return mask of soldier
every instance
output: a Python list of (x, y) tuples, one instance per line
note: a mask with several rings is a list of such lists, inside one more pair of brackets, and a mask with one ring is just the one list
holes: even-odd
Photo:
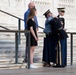
[[(60, 40), (61, 48), (61, 66), (64, 67), (67, 65), (67, 39), (65, 38)], [(61, 23), (64, 30), (66, 29), (64, 29), (65, 25), (65, 19), (63, 17), (65, 13), (65, 8), (57, 8), (58, 10), (58, 14), (59, 12), (58, 17)]]
[[(53, 66), (53, 67), (62, 67), (63, 68), (63, 67), (66, 67), (67, 64), (67, 41), (66, 42), (67, 34), (65, 34), (66, 33), (64, 27), (65, 27), (65, 19), (63, 17), (65, 13), (65, 8), (58, 8), (58, 12), (59, 13), (57, 17), (58, 17), (59, 20), (61, 24), (61, 29), (63, 29), (62, 31), (61, 30), (59, 32), (62, 33), (62, 35), (59, 34), (59, 40), (58, 40), (58, 45), (57, 46), (58, 46), (58, 49), (57, 50), (56, 60), (58, 61), (56, 63), (58, 64), (56, 66)], [(63, 36), (62, 35), (63, 35)], [(64, 36), (64, 37), (63, 37)]]

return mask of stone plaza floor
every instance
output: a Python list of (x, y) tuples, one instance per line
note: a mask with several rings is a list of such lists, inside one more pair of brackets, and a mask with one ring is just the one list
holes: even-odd
[(0, 75), (76, 75), (76, 65), (72, 65), (74, 66), (68, 66), (65, 68), (55, 68), (49, 67), (51, 68), (45, 67), (47, 68), (41, 67), (37, 69), (25, 69), (27, 68), (19, 69), (7, 69), (3, 70), (5, 69), (1, 70), (0, 71)]

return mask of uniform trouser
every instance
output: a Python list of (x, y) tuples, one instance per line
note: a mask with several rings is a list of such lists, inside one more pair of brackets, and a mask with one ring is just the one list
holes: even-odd
[(61, 65), (66, 66), (67, 64), (67, 39), (62, 39), (61, 41), (60, 39), (61, 49)]

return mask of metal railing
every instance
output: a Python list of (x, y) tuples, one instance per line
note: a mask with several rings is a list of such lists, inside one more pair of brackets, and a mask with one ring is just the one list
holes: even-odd
[(7, 32), (11, 33), (15, 33), (15, 62), (17, 65), (18, 61), (18, 51), (19, 53), (18, 48), (18, 33), (27, 33), (28, 35), (28, 51), (27, 49), (28, 53), (28, 57), (27, 60), (28, 58), (27, 65), (28, 63), (27, 68), (30, 69), (30, 31), (26, 30), (0, 30), (0, 32), (2, 32), (7, 33)]
[(0, 25), (0, 28), (2, 28), (6, 30), (11, 30), (5, 27)]
[[(0, 27), (7, 30), (0, 30), (0, 32), (4, 32), (8, 33), (6, 32), (15, 33), (15, 62), (17, 65), (18, 61), (18, 33), (28, 33), (28, 51), (27, 49), (28, 53), (28, 70), (30, 67), (30, 37), (29, 33), (30, 35), (30, 31), (24, 30), (11, 30), (5, 27), (1, 26)], [(70, 34), (70, 60), (71, 58), (70, 64), (72, 67), (73, 63), (73, 35), (76, 35), (76, 32), (67, 32), (67, 34)]]
[[(29, 31), (23, 31), (21, 30), (21, 21), (24, 21), (24, 20), (14, 15), (13, 15), (2, 10), (0, 10), (0, 12), (7, 14), (8, 15), (18, 19), (18, 30), (10, 30), (8, 28), (5, 28), (5, 29), (7, 29), (7, 30), (0, 30), (0, 32), (12, 32), (15, 33), (15, 42), (16, 42), (16, 45), (15, 45), (15, 51), (16, 51), (16, 54), (15, 54), (15, 63), (18, 63), (18, 54), (17, 53), (18, 53), (18, 41), (20, 40), (20, 33), (24, 33), (25, 32), (25, 33), (29, 33)], [(76, 32), (67, 32), (67, 34), (70, 34), (70, 37), (71, 39), (70, 40), (71, 43), (70, 43), (70, 51), (71, 51), (70, 54), (72, 56), (70, 58), (71, 58), (70, 64), (73, 65), (73, 35), (76, 35)], [(31, 63), (28, 61), (28, 69), (30, 64), (29, 63)], [(39, 26), (39, 28), (44, 29), (43, 27)], [(29, 50), (28, 50), (28, 53), (29, 53)], [(30, 54), (28, 54), (29, 56)], [(4, 28), (4, 27), (1, 27)], [(28, 60), (30, 59), (30, 58)], [(30, 37), (29, 37), (30, 38)], [(30, 40), (30, 39), (29, 39)]]
[[(6, 31), (6, 32), (9, 32), (10, 31), (10, 32), (15, 32), (15, 42), (16, 42), (16, 47), (15, 47), (16, 48), (15, 51), (16, 51), (16, 53), (15, 56), (17, 56), (15, 57), (15, 63), (18, 63), (18, 55), (17, 52), (18, 52), (18, 46), (20, 44), (20, 34), (22, 31), (20, 31), (21, 30), (21, 21), (24, 21), (23, 19), (20, 18), (21, 18), (11, 14), (2, 10), (0, 10), (0, 12), (4, 13), (4, 14), (6, 14), (17, 19), (18, 19), (18, 31), (16, 31), (17, 32), (13, 31), (5, 27), (2, 26), (0, 26), (2, 28), (6, 29), (6, 30), (9, 30), (9, 31)], [(39, 28), (44, 29), (43, 27), (40, 26), (38, 26)], [(28, 69), (30, 64), (29, 63), (31, 63), (28, 61)], [(5, 32), (4, 30), (3, 32)], [(28, 54), (29, 57), (29, 54)], [(26, 33), (26, 32), (25, 33)], [(30, 37), (29, 37), (30, 38)], [(29, 51), (29, 50), (28, 50)], [(28, 52), (29, 53), (29, 52)], [(29, 58), (30, 59), (30, 58)]]
[[(2, 10), (0, 10), (0, 12), (1, 12), (8, 15), (17, 19), (18, 19), (18, 30), (21, 30), (21, 21), (23, 21), (25, 20), (21, 18), (11, 14)], [(20, 44), (20, 33), (18, 33), (18, 39), (19, 37), (18, 44)], [(43, 27), (39, 26), (38, 25), (39, 28), (44, 29)]]
[(74, 40), (73, 35), (76, 35), (76, 32), (67, 32), (67, 34), (70, 34), (70, 60), (71, 58), (70, 64), (72, 67), (73, 63), (73, 38)]
[[(0, 12), (1, 12), (8, 15), (17, 19), (18, 19), (18, 30), (21, 30), (21, 21), (25, 21), (19, 17), (16, 16), (9, 13), (2, 10), (0, 10)], [(18, 39), (19, 37), (18, 44), (20, 44), (20, 33), (18, 33)]]
[[(4, 13), (17, 19), (18, 19), (18, 30), (20, 30), (21, 25), (21, 21), (23, 21), (25, 20), (21, 18), (11, 14), (2, 10), (0, 10), (0, 12)], [(44, 29), (43, 27), (39, 26), (38, 25), (39, 28)]]

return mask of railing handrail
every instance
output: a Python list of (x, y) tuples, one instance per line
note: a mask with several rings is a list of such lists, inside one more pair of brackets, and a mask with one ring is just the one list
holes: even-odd
[(66, 32), (69, 34), (76, 34), (76, 32)]
[(27, 60), (28, 58), (27, 64), (28, 62), (28, 69), (30, 69), (30, 31), (28, 30), (0, 30), (0, 32), (4, 32), (5, 33), (6, 32), (15, 33), (15, 62), (17, 65), (18, 61), (18, 50), (19, 52), (18, 47), (19, 49), (18, 42), (18, 33), (28, 33), (28, 51), (27, 49), (28, 53), (28, 57)]
[(11, 30), (8, 28), (0, 25), (0, 28), (2, 28), (6, 30)]
[(9, 13), (2, 10), (0, 10), (0, 12), (4, 13), (8, 15), (21, 20), (24, 21), (22, 18), (16, 16)]
[[(1, 26), (0, 24), (0, 28), (6, 29), (4, 30), (0, 30), (0, 32), (15, 32), (13, 31), (17, 32), (21, 32), (19, 31), (24, 32), (24, 30), (12, 30), (4, 26)], [(66, 32), (69, 34), (76, 34), (76, 32)], [(42, 29), (44, 29), (43, 27)], [(25, 31), (26, 31), (26, 30), (25, 29)], [(27, 29), (27, 31), (28, 31), (28, 30)]]
[(10, 32), (14, 33), (12, 32), (16, 33), (21, 32), (22, 33), (26, 32), (29, 33), (31, 31), (27, 30), (0, 30), (0, 32)]
[[(21, 20), (23, 21), (25, 20), (21, 18), (11, 14), (2, 10), (0, 10), (0, 12), (2, 12), (8, 15)], [(76, 32), (66, 32), (69, 34), (70, 33), (75, 34)], [(10, 30), (8, 28), (1, 26), (0, 27), (1, 27), (5, 29), (6, 29)], [(38, 25), (39, 28), (44, 29), (43, 27), (39, 26)]]
[[(11, 14), (2, 10), (0, 10), (0, 12), (4, 13), (8, 15), (21, 20), (23, 21), (25, 20), (21, 18)], [(43, 27), (39, 26), (38, 25), (39, 28), (44, 29)]]

